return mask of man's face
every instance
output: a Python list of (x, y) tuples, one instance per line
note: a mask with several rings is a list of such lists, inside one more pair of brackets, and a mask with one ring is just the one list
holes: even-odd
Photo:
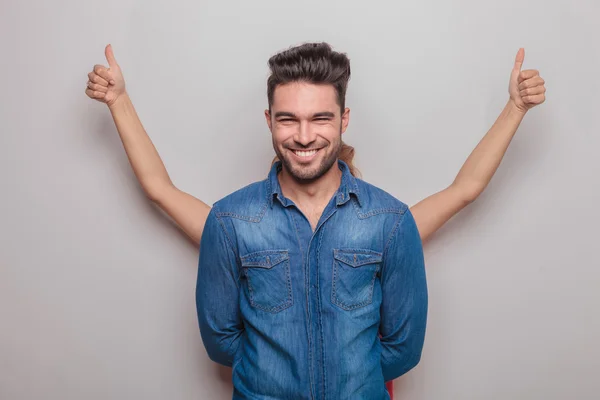
[(283, 166), (290, 175), (298, 181), (305, 182), (315, 181), (327, 172), (336, 162), (341, 146), (341, 134), (345, 132), (349, 121), (350, 110), (346, 109), (342, 116), (335, 89), (332, 85), (319, 85), (302, 82), (294, 82), (276, 87), (270, 113), (267, 109), (265, 114), (272, 136), (274, 149)]

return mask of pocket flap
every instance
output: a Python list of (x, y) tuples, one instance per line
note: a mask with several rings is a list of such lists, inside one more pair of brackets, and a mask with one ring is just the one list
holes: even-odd
[(251, 253), (244, 256), (240, 257), (242, 267), (250, 267), (271, 268), (276, 265), (285, 260), (289, 259), (288, 250), (267, 250), (265, 251), (260, 251)]
[(334, 258), (349, 265), (353, 267), (358, 267), (366, 264), (379, 263), (382, 261), (382, 253), (371, 250), (363, 249), (334, 249)]

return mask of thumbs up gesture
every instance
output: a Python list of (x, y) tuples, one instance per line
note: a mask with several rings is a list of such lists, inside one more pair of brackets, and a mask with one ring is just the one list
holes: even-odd
[(521, 70), (524, 59), (524, 49), (520, 48), (516, 57), (514, 66), (510, 77), (509, 90), (510, 98), (518, 109), (524, 113), (530, 109), (544, 102), (546, 89), (545, 82), (540, 76), (538, 70)]
[(111, 45), (110, 44), (105, 47), (105, 54), (109, 67), (107, 68), (102, 65), (95, 65), (92, 72), (88, 73), (88, 80), (85, 92), (87, 96), (98, 101), (105, 103), (110, 106), (125, 92), (125, 82), (120, 68), (115, 59)]

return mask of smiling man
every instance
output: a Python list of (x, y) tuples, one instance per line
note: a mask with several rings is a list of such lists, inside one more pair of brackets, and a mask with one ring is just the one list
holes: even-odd
[(272, 57), (269, 61), (271, 72), (267, 87), (269, 109), (264, 112), (278, 160), (274, 163), (267, 178), (236, 191), (214, 204), (207, 219), (201, 240), (196, 298), (201, 335), (209, 357), (216, 362), (233, 368), (234, 399), (390, 399), (384, 383), (405, 373), (419, 363), (425, 334), (428, 300), (421, 239), (411, 212), (405, 204), (380, 189), (353, 176), (347, 164), (340, 159), (341, 137), (349, 124), (350, 110), (344, 106), (351, 65), (346, 55), (333, 51), (326, 43), (312, 43), (291, 48)]

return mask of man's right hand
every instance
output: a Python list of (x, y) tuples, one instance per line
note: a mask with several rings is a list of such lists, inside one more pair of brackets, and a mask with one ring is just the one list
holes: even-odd
[(88, 83), (85, 91), (88, 97), (107, 104), (109, 106), (115, 103), (119, 97), (125, 93), (125, 83), (122, 72), (114, 56), (110, 43), (105, 49), (105, 54), (109, 67), (107, 68), (102, 65), (95, 65), (93, 71), (88, 74)]

